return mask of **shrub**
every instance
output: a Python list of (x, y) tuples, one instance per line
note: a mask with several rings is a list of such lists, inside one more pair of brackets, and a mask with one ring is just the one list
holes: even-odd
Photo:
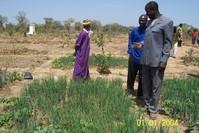
[[(97, 55), (93, 54), (89, 57), (89, 65), (93, 66), (102, 65), (101, 67), (106, 67), (108, 65), (113, 68), (118, 67), (127, 67), (128, 63), (128, 60), (126, 58), (120, 57), (116, 57), (109, 55), (104, 56), (100, 54)], [(74, 61), (75, 61), (73, 56), (63, 56), (65, 57), (60, 57), (55, 59), (52, 64), (52, 67), (58, 69), (64, 69), (73, 67)], [(98, 63), (102, 61), (103, 61), (103, 63)]]
[(105, 55), (104, 46), (104, 34), (102, 33), (98, 33), (96, 38), (95, 41), (98, 47), (100, 47), (102, 51), (102, 54), (97, 56), (96, 55), (97, 63), (97, 68), (98, 66), (97, 71), (101, 74), (109, 74), (111, 73), (109, 69), (110, 68), (109, 65), (109, 61), (110, 63), (109, 59), (111, 59)]
[(191, 49), (185, 53), (188, 53), (186, 55), (182, 57), (183, 61), (184, 64), (187, 65), (194, 65), (199, 66), (199, 57), (193, 49)]
[(111, 55), (106, 55), (105, 57), (101, 57), (103, 56), (99, 54), (100, 55), (97, 55), (93, 54), (89, 59), (89, 64), (93, 66), (97, 65), (99, 61), (98, 62), (97, 58), (108, 58), (107, 61), (108, 61), (107, 64), (108, 64), (110, 68), (120, 67), (123, 68), (128, 66), (128, 59), (123, 57), (115, 57)]
[(0, 88), (1, 88), (5, 85), (10, 82), (12, 82), (16, 80), (20, 80), (19, 81), (23, 80), (24, 76), (23, 78), (24, 74), (21, 72), (15, 72), (17, 71), (12, 72), (8, 72), (7, 69), (3, 70), (0, 69)]
[(67, 56), (69, 57), (64, 56), (66, 57), (61, 57), (57, 58), (53, 61), (52, 66), (54, 68), (63, 68), (61, 69), (70, 68), (72, 65), (73, 67), (74, 60), (75, 60), (73, 56)]

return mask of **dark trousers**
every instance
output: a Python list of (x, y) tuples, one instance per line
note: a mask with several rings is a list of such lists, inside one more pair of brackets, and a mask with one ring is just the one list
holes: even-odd
[(192, 38), (192, 44), (194, 45), (196, 41), (196, 38)]
[(134, 90), (134, 85), (136, 77), (137, 73), (138, 75), (138, 85), (137, 96), (141, 96), (143, 95), (142, 90), (142, 77), (141, 64), (137, 64), (133, 62), (133, 60), (131, 56), (129, 56), (128, 65), (128, 69), (127, 84), (127, 89), (130, 90), (133, 94)]
[(143, 95), (145, 103), (146, 106), (149, 111), (149, 112), (156, 113), (158, 110), (158, 106), (160, 98), (160, 92), (163, 80), (164, 75), (164, 71), (165, 69), (158, 67), (152, 67), (144, 65), (142, 65), (142, 70), (143, 78), (142, 83)]
[(181, 47), (182, 45), (182, 40), (178, 40), (178, 47)]
[(199, 46), (199, 36), (197, 39), (197, 43)]

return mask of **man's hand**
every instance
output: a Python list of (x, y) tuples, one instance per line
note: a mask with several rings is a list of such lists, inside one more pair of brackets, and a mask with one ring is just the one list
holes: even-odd
[(73, 54), (73, 56), (76, 56), (76, 50)]
[(160, 63), (160, 67), (162, 68), (166, 68), (167, 63), (161, 62)]
[(142, 48), (143, 44), (139, 42), (136, 42), (135, 45), (136, 48)]
[(76, 56), (77, 51), (79, 48), (79, 46), (75, 45), (75, 53), (74, 51), (73, 56)]

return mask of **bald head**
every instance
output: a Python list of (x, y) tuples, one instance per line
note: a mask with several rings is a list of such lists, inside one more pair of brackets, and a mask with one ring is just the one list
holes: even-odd
[(141, 29), (144, 30), (145, 30), (148, 20), (148, 16), (143, 14), (143, 16), (142, 14), (139, 18), (139, 24)]
[(152, 1), (148, 2), (145, 6), (145, 10), (148, 17), (149, 15), (149, 18), (153, 20), (154, 19), (158, 18), (160, 16), (158, 3), (154, 1)]
[(148, 16), (144, 14), (140, 16), (139, 19), (139, 23), (147, 23), (148, 17)]

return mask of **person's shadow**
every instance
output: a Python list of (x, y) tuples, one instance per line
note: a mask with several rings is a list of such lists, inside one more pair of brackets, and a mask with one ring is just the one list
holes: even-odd
[(142, 108), (145, 107), (144, 101), (143, 97), (136, 97), (134, 100), (137, 106)]
[(134, 90), (133, 98), (134, 97), (135, 97), (134, 100), (137, 106), (142, 108), (145, 107), (144, 100), (143, 96), (137, 96), (136, 93), (137, 95), (137, 90)]

